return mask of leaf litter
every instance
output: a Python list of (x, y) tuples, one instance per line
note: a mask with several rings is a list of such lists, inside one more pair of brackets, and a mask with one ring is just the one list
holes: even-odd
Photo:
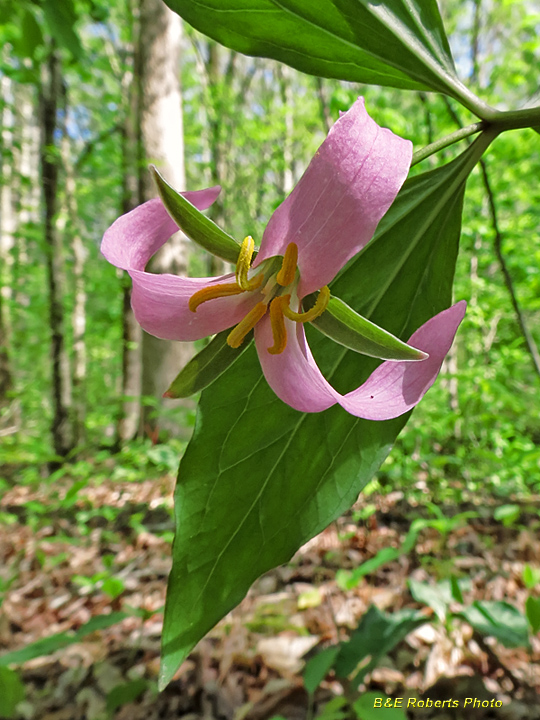
[[(434, 582), (451, 574), (470, 579), (466, 602), (505, 600), (523, 610), (529, 592), (522, 581), (526, 564), (537, 568), (540, 541), (534, 531), (535, 512), (524, 506), (519, 524), (497, 523), (483, 505), (444, 509), (450, 516), (469, 509), (473, 515), (444, 533), (429, 525), (422, 530), (413, 549), (374, 569), (349, 590), (336, 582), (336, 573), (353, 570), (387, 547), (400, 547), (413, 520), (425, 510), (408, 503), (401, 492), (369, 499), (375, 508), (366, 520), (358, 519), (365, 501), (302, 547), (288, 564), (274, 569), (256, 582), (241, 605), (223, 619), (186, 660), (167, 689), (158, 695), (159, 647), (172, 533), (172, 478), (164, 475), (159, 481), (87, 483), (71, 504), (62, 504), (71, 483), (67, 477), (51, 485), (15, 487), (4, 493), (0, 507), (4, 522), (0, 527), (0, 586), (4, 597), (0, 617), (0, 646), (4, 655), (60, 633), (68, 634), (68, 645), (12, 666), (24, 682), (26, 696), (15, 718), (23, 720), (131, 720), (180, 717), (186, 720), (266, 720), (279, 716), (291, 720), (307, 718), (308, 699), (301, 676), (305, 660), (321, 649), (348, 638), (370, 605), (388, 612), (419, 607), (408, 590), (407, 579)], [(477, 711), (475, 717), (526, 720), (540, 719), (540, 639), (533, 636), (531, 648), (506, 648), (494, 640), (480, 638), (465, 621), (448, 625), (434, 622), (415, 629), (365, 678), (360, 690), (377, 690), (394, 697), (501, 699), (503, 707)], [(315, 711), (348, 689), (330, 673), (314, 695)], [(126, 613), (121, 622), (86, 634), (81, 631), (94, 618), (118, 612)], [(440, 710), (408, 710), (408, 718), (459, 718), (471, 715), (442, 715)], [(423, 606), (428, 621), (434, 614)]]

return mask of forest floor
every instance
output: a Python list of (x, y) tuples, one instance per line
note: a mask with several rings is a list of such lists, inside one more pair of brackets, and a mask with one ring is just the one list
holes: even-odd
[[(540, 637), (534, 637), (530, 648), (508, 648), (492, 639), (481, 640), (465, 621), (439, 622), (430, 608), (414, 601), (407, 583), (409, 578), (433, 583), (452, 574), (471, 580), (465, 601), (481, 600), (506, 601), (523, 611), (528, 592), (523, 582), (524, 565), (539, 566), (540, 542), (537, 534), (538, 512), (529, 504), (514, 523), (495, 522), (484, 501), (444, 510), (459, 520), (443, 533), (434, 526), (423, 529), (413, 550), (375, 569), (350, 590), (343, 590), (336, 581), (336, 571), (355, 568), (388, 546), (399, 547), (413, 519), (425, 515), (426, 509), (407, 500), (401, 492), (369, 498), (374, 513), (361, 522), (354, 510), (301, 548), (291, 561), (260, 578), (240, 606), (228, 615), (197, 647), (164, 692), (157, 692), (161, 622), (170, 557), (172, 492), (173, 480), (167, 475), (158, 480), (82, 482), (74, 486), (72, 478), (13, 487), (4, 492), (0, 508), (0, 587), (4, 596), (0, 619), (0, 645), (3, 653), (21, 650), (15, 668), (24, 683), (25, 697), (14, 716), (18, 720), (152, 720), (163, 717), (190, 720), (269, 720), (274, 717), (299, 720), (311, 717), (345, 718), (340, 713), (320, 715), (325, 703), (349, 690), (329, 673), (310, 702), (302, 683), (303, 656), (348, 637), (370, 605), (387, 612), (420, 607), (430, 621), (409, 634), (365, 680), (359, 691), (378, 690), (407, 704), (408, 698), (457, 699), (459, 709), (408, 708), (407, 718), (540, 720)], [(466, 698), (488, 701), (489, 708), (463, 709)], [(380, 710), (375, 717), (392, 719), (391, 711)]]

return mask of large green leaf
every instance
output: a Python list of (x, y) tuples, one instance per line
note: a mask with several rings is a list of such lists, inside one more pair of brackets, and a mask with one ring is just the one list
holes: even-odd
[(245, 54), (273, 58), (313, 75), (402, 88), (440, 91), (459, 97), (465, 90), (458, 80), (436, 0), (326, 0), (320, 3), (309, 0), (166, 0), (167, 4), (195, 28), (226, 46)]
[[(176, 530), (163, 629), (161, 684), (165, 685), (197, 641), (243, 598), (253, 581), (263, 572), (290, 559), (296, 550), (350, 506), (389, 452), (408, 415), (382, 423), (355, 418), (337, 406), (319, 414), (303, 414), (282, 403), (269, 388), (262, 375), (253, 344), (201, 397), (194, 434), (181, 462), (175, 494)], [(459, 239), (465, 179), (491, 139), (484, 134), (453, 163), (409, 180), (381, 223), (375, 239), (345, 269), (332, 285), (333, 292), (362, 314), (405, 339), (427, 319), (451, 304), (452, 284)], [(341, 393), (353, 389), (367, 378), (378, 362), (329, 341), (325, 336), (307, 328), (312, 348), (322, 370)]]
[(455, 615), (466, 620), (481, 635), (494, 637), (507, 648), (530, 647), (527, 619), (515, 606), (503, 601), (476, 601), (471, 605), (466, 607)]
[(372, 671), (383, 656), (387, 654), (411, 632), (419, 626), (426, 623), (427, 619), (423, 614), (416, 610), (406, 608), (391, 614), (380, 611), (376, 606), (371, 605), (362, 617), (356, 629), (349, 640), (341, 644), (341, 648), (334, 664), (334, 670), (337, 677), (347, 677), (352, 674), (362, 661), (370, 656), (369, 662), (360, 669), (352, 682), (353, 686), (357, 687), (365, 675)]

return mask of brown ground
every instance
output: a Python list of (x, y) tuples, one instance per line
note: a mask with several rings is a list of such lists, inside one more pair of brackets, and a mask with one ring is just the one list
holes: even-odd
[[(34, 490), (22, 486), (5, 493), (0, 509), (10, 514), (12, 522), (0, 526), (0, 580), (8, 584), (0, 617), (0, 647), (5, 653), (59, 632), (76, 630), (95, 616), (133, 607), (147, 611), (146, 619), (134, 615), (105, 630), (97, 631), (51, 655), (32, 659), (19, 668), (27, 692), (16, 720), (146, 720), (180, 718), (187, 720), (269, 720), (276, 715), (291, 720), (308, 718), (308, 701), (302, 682), (303, 655), (347, 637), (370, 603), (388, 612), (417, 606), (407, 588), (406, 579), (435, 580), (453, 573), (471, 578), (473, 588), (466, 599), (507, 600), (522, 610), (528, 593), (521, 580), (524, 563), (540, 567), (540, 541), (535, 533), (534, 515), (522, 514), (518, 526), (507, 528), (493, 520), (491, 512), (462, 524), (444, 540), (436, 530), (425, 530), (414, 552), (380, 568), (351, 591), (341, 592), (335, 581), (336, 569), (356, 567), (388, 545), (399, 546), (415, 512), (399, 493), (373, 500), (378, 511), (365, 522), (353, 523), (350, 514), (305, 545), (289, 563), (260, 578), (243, 603), (203, 640), (164, 693), (157, 693), (161, 615), (170, 560), (170, 544), (159, 533), (172, 529), (167, 508), (171, 503), (172, 480), (106, 483), (81, 490), (76, 505), (63, 511), (53, 496), (66, 491), (58, 484)], [(505, 648), (491, 640), (481, 645), (466, 622), (455, 622), (448, 633), (440, 623), (426, 624), (414, 632), (369, 676), (363, 690), (379, 690), (395, 698), (457, 699), (462, 709), (465, 698), (503, 702), (502, 708), (442, 710), (426, 709), (408, 710), (408, 718), (529, 720), (540, 719), (540, 637), (533, 638), (531, 651)], [(100, 514), (85, 520), (90, 533), (84, 537), (75, 516), (84, 507), (123, 507), (123, 511), (108, 523)], [(86, 586), (74, 581), (74, 576), (94, 577), (98, 572), (121, 580), (125, 590), (114, 600), (102, 591), (101, 578)], [(318, 692), (312, 709), (317, 717), (327, 700), (348, 690), (330, 674)], [(25, 504), (33, 500), (44, 506), (56, 501), (55, 514), (45, 513), (38, 524)], [(112, 555), (108, 571), (102, 558)], [(135, 513), (140, 513), (138, 524), (130, 520)], [(391, 713), (380, 709), (380, 720)], [(73, 540), (57, 540), (59, 533)]]

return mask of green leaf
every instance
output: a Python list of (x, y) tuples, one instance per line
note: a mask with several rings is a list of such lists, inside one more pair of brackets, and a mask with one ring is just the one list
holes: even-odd
[[(402, 360), (419, 361), (426, 358), (427, 354), (403, 342), (390, 333), (379, 327), (357, 313), (339, 298), (331, 297), (328, 305), (324, 313), (312, 321), (312, 325), (336, 342), (359, 353), (385, 360)], [(308, 308), (311, 303), (307, 303)]]
[(15, 672), (5, 667), (0, 667), (0, 718), (10, 719), (16, 716), (16, 707), (20, 702), (24, 700), (25, 694), (24, 686), (18, 674)]
[(400, 548), (386, 547), (378, 551), (376, 555), (363, 563), (351, 572), (338, 570), (336, 577), (336, 581), (339, 587), (344, 590), (350, 590), (357, 586), (361, 578), (373, 572), (383, 565), (398, 559), (402, 553)]
[(531, 627), (533, 634), (539, 633), (540, 629), (540, 598), (536, 598), (532, 596), (528, 596), (525, 606), (527, 619)]
[(226, 370), (231, 366), (248, 346), (253, 336), (253, 332), (249, 334), (239, 348), (233, 348), (228, 345), (226, 340), (230, 332), (230, 328), (218, 334), (195, 356), (185, 365), (163, 396), (170, 398), (185, 398), (203, 389), (212, 383)]
[(495, 508), (493, 515), (495, 520), (500, 521), (506, 527), (512, 527), (519, 519), (521, 511), (519, 506), (514, 504), (506, 504)]
[(408, 581), (411, 594), (417, 602), (427, 605), (432, 608), (440, 621), (444, 622), (449, 605), (452, 599), (450, 584), (447, 582), (444, 584), (433, 585), (415, 580), (411, 577)]
[(327, 648), (319, 652), (310, 659), (306, 664), (303, 673), (304, 687), (308, 694), (312, 695), (331, 669), (340, 650), (339, 644)]
[(529, 640), (527, 619), (519, 610), (507, 602), (501, 601), (475, 601), (472, 605), (465, 608), (455, 615), (464, 619), (478, 632), (484, 636), (492, 636), (508, 648), (524, 647), (528, 648), (530, 644)]
[(164, 205), (172, 218), (190, 239), (214, 255), (232, 263), (236, 263), (240, 250), (240, 245), (230, 236), (204, 215), (179, 193), (175, 190), (164, 180), (154, 165), (150, 169), (156, 183), (159, 194)]
[(18, 45), (18, 49), (22, 55), (31, 58), (35, 57), (35, 51), (43, 42), (43, 36), (42, 31), (34, 16), (33, 12), (28, 7), (23, 14), (21, 28), (21, 35)]
[[(359, 699), (353, 703), (353, 708), (356, 714), (357, 720), (408, 720), (403, 710), (398, 707), (393, 707), (394, 700), (383, 694), (375, 691), (370, 691), (362, 694)], [(375, 705), (375, 700), (382, 700), (382, 705)], [(388, 706), (384, 706), (385, 702), (390, 703)]]
[(89, 622), (82, 626), (74, 633), (62, 632), (39, 640), (24, 647), (19, 650), (11, 651), (0, 656), (0, 667), (12, 664), (21, 664), (29, 660), (39, 657), (51, 654), (62, 648), (78, 642), (84, 637), (98, 630), (105, 629), (121, 621), (130, 615), (126, 612), (114, 612), (110, 614), (93, 617)]
[[(323, 413), (301, 414), (277, 399), (263, 378), (253, 344), (221, 377), (202, 393), (193, 437), (181, 461), (175, 495), (176, 535), (165, 611), (162, 651), (161, 686), (166, 685), (190, 650), (212, 626), (240, 601), (256, 578), (270, 568), (288, 561), (297, 549), (350, 507), (389, 452), (408, 415), (387, 422), (372, 422), (351, 416), (336, 405)], [(377, 235), (332, 284), (332, 291), (356, 310), (399, 337), (406, 338), (432, 316), (451, 304), (453, 277), (460, 233), (462, 201), (466, 178), (493, 136), (484, 134), (452, 163), (409, 180), (378, 228)], [(350, 391), (366, 379), (378, 363), (336, 344), (307, 327), (309, 343), (322, 370), (340, 393)]]
[(348, 642), (342, 643), (340, 651), (334, 663), (334, 670), (337, 677), (348, 677), (357, 667), (364, 660), (370, 656), (368, 664), (361, 668), (352, 682), (354, 688), (360, 683), (365, 675), (375, 668), (381, 658), (387, 654), (413, 630), (420, 625), (424, 624), (428, 621), (424, 615), (415, 610), (406, 609), (390, 614), (380, 611), (377, 607), (372, 605), (362, 617), (358, 626)]
[(335, 696), (325, 704), (322, 710), (317, 713), (317, 720), (346, 720), (349, 716), (347, 699), (342, 696)]
[(106, 705), (107, 709), (110, 713), (114, 713), (117, 709), (128, 703), (135, 701), (149, 687), (149, 682), (143, 678), (139, 678), (116, 686), (107, 694)]
[(540, 581), (540, 570), (538, 567), (534, 567), (529, 564), (525, 564), (522, 575), (525, 586), (529, 589), (531, 589), (537, 585)]
[(309, 0), (174, 0), (166, 0), (167, 4), (195, 28), (226, 46), (245, 54), (273, 58), (309, 74), (356, 82), (419, 90), (433, 90), (459, 96), (465, 89), (458, 80), (436, 0), (398, 0), (374, 2), (370, 0), (327, 0), (317, 3)]
[(451, 596), (454, 601), (463, 604), (464, 600), (462, 592), (462, 586), (467, 585), (464, 580), (458, 580), (454, 575), (450, 579)]
[(77, 17), (74, 7), (73, 0), (43, 0), (43, 9), (46, 21), (50, 31), (59, 46), (68, 49), (75, 59), (81, 60), (83, 56), (83, 50), (79, 38), (74, 29), (74, 27)]

